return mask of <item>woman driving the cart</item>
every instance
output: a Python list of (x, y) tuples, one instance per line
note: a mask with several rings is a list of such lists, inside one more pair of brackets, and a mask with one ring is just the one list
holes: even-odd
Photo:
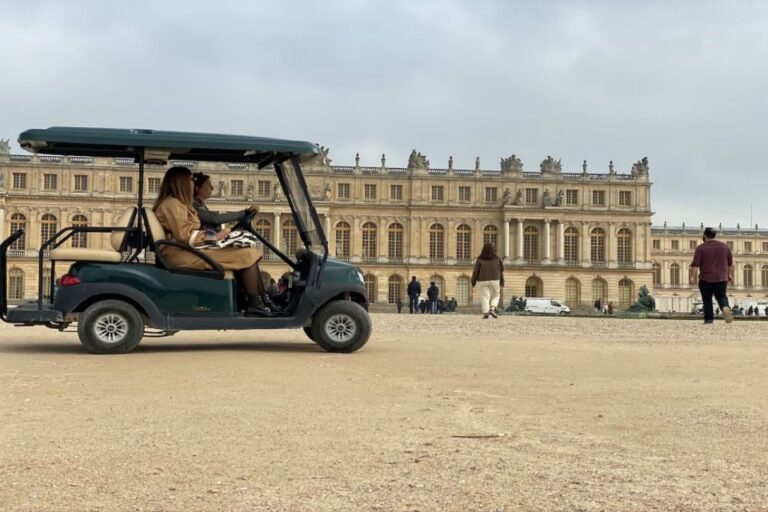
[[(258, 210), (257, 205), (252, 205), (244, 210), (234, 212), (218, 213), (210, 211), (207, 207), (206, 202), (211, 196), (214, 189), (209, 176), (201, 172), (192, 173), (192, 179), (194, 183), (193, 205), (201, 222), (202, 228), (207, 231), (211, 230), (217, 233), (222, 232), (221, 225), (226, 223), (243, 221), (250, 215), (255, 214)], [(222, 231), (229, 231), (226, 228)]]
[[(193, 246), (203, 244), (206, 233), (201, 228), (201, 220), (193, 205), (193, 182), (191, 169), (181, 166), (176, 166), (168, 169), (161, 183), (159, 194), (153, 209), (160, 223), (170, 239)], [(220, 249), (200, 249), (224, 269), (235, 271), (239, 282), (244, 288), (248, 299), (246, 313), (258, 315), (271, 315), (280, 310), (271, 301), (265, 291), (258, 264), (263, 254), (260, 249), (253, 247), (229, 247)], [(171, 265), (191, 269), (206, 269), (206, 263), (200, 258), (192, 253), (173, 246), (163, 246), (160, 250)], [(226, 230), (217, 233), (217, 239), (223, 239), (227, 234)]]

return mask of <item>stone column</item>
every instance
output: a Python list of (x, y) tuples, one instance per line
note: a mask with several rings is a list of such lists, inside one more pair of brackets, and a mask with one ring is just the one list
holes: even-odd
[(551, 236), (550, 227), (550, 221), (545, 218), (543, 226), (543, 255), (543, 263), (547, 264), (551, 262), (550, 257)]
[(5, 231), (5, 223), (6, 221), (5, 216), (5, 212), (4, 208), (0, 205), (0, 241), (5, 239), (6, 238)]
[(559, 219), (557, 227), (557, 261), (560, 265), (564, 263), (564, 223)]
[(616, 249), (617, 245), (616, 236), (616, 227), (615, 223), (609, 222), (607, 228), (607, 234), (606, 257), (607, 263), (609, 268), (616, 268)]
[(277, 249), (281, 249), (281, 233), (280, 216), (280, 212), (274, 212), (273, 215), (274, 219), (273, 224), (273, 238), (272, 243)]
[(503, 258), (508, 259), (510, 255), (509, 253), (510, 247), (509, 232), (510, 224), (509, 220), (505, 218), (503, 222)]
[(591, 248), (591, 243), (588, 223), (584, 222), (586, 223), (582, 223), (582, 231), (580, 239), (580, 254), (581, 264), (584, 268), (590, 266), (591, 255), (590, 246)]
[(523, 248), (524, 239), (523, 236), (523, 219), (517, 219), (516, 236), (516, 259), (522, 262), (524, 253)]
[(325, 233), (325, 236), (329, 243), (330, 245), (330, 235), (331, 225), (330, 216), (327, 212), (324, 216), (324, 222), (323, 229)]

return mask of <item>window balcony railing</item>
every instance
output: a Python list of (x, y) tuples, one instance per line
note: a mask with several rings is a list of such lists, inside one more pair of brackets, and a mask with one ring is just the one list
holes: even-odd
[(608, 266), (607, 262), (603, 261), (591, 261), (590, 264), (591, 268), (595, 268), (606, 269)]
[(456, 260), (456, 264), (459, 265), (471, 265), (475, 262), (471, 259), (465, 258), (457, 258)]
[(540, 265), (542, 264), (542, 260), (536, 259), (526, 259), (525, 262), (528, 265)]
[(349, 262), (350, 260), (350, 256), (348, 255), (339, 255), (337, 254), (334, 258), (340, 261)]
[(396, 256), (398, 257), (393, 256), (389, 256), (388, 258), (388, 262), (391, 263), (395, 263), (399, 264), (403, 263), (404, 260), (402, 256)]
[(623, 269), (634, 269), (635, 267), (635, 262), (618, 262), (618, 268)]
[(361, 262), (370, 264), (372, 263), (376, 263), (378, 262), (378, 258), (374, 256), (362, 256), (361, 258)]
[(430, 264), (433, 264), (442, 265), (446, 264), (446, 259), (444, 258), (436, 258), (430, 257)]
[(7, 253), (9, 257), (23, 257), (26, 255), (26, 251), (23, 249), (8, 249)]
[(572, 267), (580, 266), (580, 262), (577, 260), (565, 260), (565, 262), (564, 262), (566, 266), (574, 266)]

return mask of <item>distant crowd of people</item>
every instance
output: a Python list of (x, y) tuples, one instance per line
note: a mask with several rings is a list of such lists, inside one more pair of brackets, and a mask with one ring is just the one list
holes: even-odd
[[(440, 299), (440, 291), (435, 281), (431, 281), (426, 293), (426, 299), (421, 298), (422, 290), (421, 285), (416, 276), (413, 276), (407, 287), (407, 293), (409, 301), (409, 313), (434, 314), (441, 314), (445, 312), (454, 312), (458, 304), (455, 298), (447, 299)], [(404, 306), (402, 301), (399, 297), (396, 301), (397, 312), (401, 313)]]
[(600, 297), (594, 302), (594, 307), (596, 311), (605, 315), (613, 315), (614, 309), (612, 301), (608, 301), (606, 304)]

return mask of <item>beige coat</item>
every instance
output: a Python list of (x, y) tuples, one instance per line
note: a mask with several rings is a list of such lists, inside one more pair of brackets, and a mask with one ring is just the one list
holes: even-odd
[[(204, 240), (204, 233), (201, 229), (201, 222), (193, 208), (185, 206), (182, 202), (172, 197), (168, 197), (155, 209), (155, 213), (165, 232), (167, 239), (194, 246)], [(205, 254), (218, 263), (226, 270), (238, 270), (246, 268), (257, 262), (263, 255), (261, 250), (254, 248), (225, 248), (223, 249), (201, 249)], [(204, 269), (208, 267), (204, 261), (192, 253), (179, 248), (164, 245), (160, 250), (171, 266), (194, 269)]]

